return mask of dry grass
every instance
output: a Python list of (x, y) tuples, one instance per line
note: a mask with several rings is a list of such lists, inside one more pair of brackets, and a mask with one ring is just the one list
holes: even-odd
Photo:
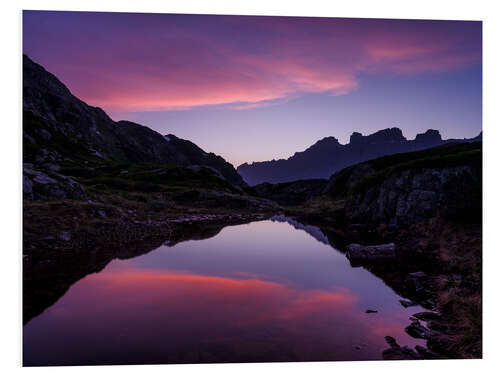
[(451, 337), (451, 351), (461, 358), (481, 358), (482, 352), (482, 258), (481, 225), (449, 223), (443, 225), (439, 241), (439, 258), (445, 272), (436, 278), (437, 307), (455, 328)]

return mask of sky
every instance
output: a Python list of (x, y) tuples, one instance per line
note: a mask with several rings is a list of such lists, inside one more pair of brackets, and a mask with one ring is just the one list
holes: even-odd
[(444, 138), (468, 138), (476, 136), (482, 130), (482, 23), (477, 21), (448, 21), (197, 15), (125, 13), (23, 11), (23, 52), (54, 74), (78, 97), (91, 105), (101, 107), (115, 120), (129, 120), (148, 126), (162, 134), (172, 134), (193, 141), (208, 152), (216, 152), (237, 167), (240, 163), (285, 158), (305, 149), (323, 137), (334, 136), (342, 143), (347, 143), (352, 132), (357, 131), (365, 135), (390, 127), (399, 127), (409, 140), (428, 129), (438, 129)]

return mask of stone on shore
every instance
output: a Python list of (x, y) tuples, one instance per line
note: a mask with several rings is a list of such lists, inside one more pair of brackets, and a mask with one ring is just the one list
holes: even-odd
[(365, 246), (358, 244), (351, 244), (347, 246), (347, 252), (346, 256), (353, 262), (386, 261), (394, 260), (396, 257), (396, 247), (394, 243), (393, 243), (379, 245)]
[(412, 322), (409, 326), (405, 328), (405, 330), (411, 337), (418, 338), (427, 339), (431, 337), (431, 331), (427, 328), (422, 325), (418, 322)]
[(398, 344), (394, 338), (390, 336), (386, 336), (385, 339), (388, 344), (389, 344), (390, 348), (383, 351), (382, 355), (384, 360), (412, 360), (421, 359), (418, 353), (413, 350), (407, 346), (402, 347)]
[(401, 300), (399, 301), (402, 306), (406, 308), (409, 307), (415, 306), (418, 305), (417, 303), (409, 300)]

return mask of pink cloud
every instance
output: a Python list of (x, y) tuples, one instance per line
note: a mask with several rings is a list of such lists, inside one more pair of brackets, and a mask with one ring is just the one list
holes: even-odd
[(234, 108), (244, 109), (280, 103), (306, 93), (327, 93), (333, 95), (346, 95), (360, 85), (360, 75), (384, 73), (409, 75), (453, 71), (481, 62), (480, 31), (471, 33), (466, 23), (383, 20), (369, 20), (250, 17), (196, 18), (201, 22), (145, 22), (133, 30), (119, 23), (106, 36), (89, 41), (80, 34), (75, 35), (73, 42), (79, 49), (69, 43), (59, 48), (68, 50), (70, 60), (60, 57), (50, 62), (49, 66), (67, 83), (74, 93), (93, 105), (98, 105), (111, 112), (175, 110), (214, 105), (230, 105)]

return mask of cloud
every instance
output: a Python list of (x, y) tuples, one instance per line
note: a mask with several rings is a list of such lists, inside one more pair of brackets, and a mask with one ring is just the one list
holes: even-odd
[(358, 79), (362, 73), (375, 74), (382, 73), (410, 75), (452, 71), (481, 62), (481, 30), (478, 22), (376, 20), (272, 17), (253, 17), (108, 14), (99, 13), (77, 14), (44, 12), (45, 22), (30, 20), (30, 14), (25, 15), (25, 49), (41, 56), (40, 61), (62, 78), (75, 94), (91, 104), (100, 106), (111, 112), (157, 111), (187, 109), (204, 106), (227, 105), (237, 109), (245, 109), (280, 103), (307, 93), (347, 94), (363, 83)]

